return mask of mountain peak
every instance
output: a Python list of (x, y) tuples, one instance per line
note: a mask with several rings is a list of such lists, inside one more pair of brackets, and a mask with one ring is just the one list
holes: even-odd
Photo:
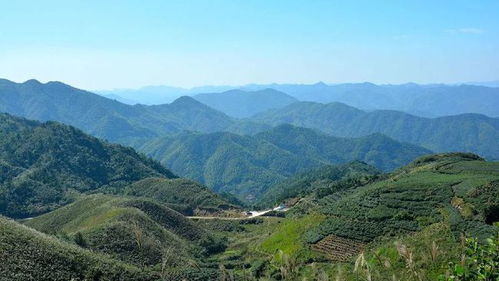
[(198, 105), (204, 105), (195, 99), (189, 96), (182, 96), (178, 98), (171, 103), (169, 104), (172, 105)]
[(35, 79), (31, 79), (26, 81), (22, 84), (27, 85), (41, 85), (43, 84), (39, 81)]
[(315, 82), (314, 86), (319, 86), (324, 87), (329, 86), (327, 84), (322, 81), (320, 81), (316, 83)]

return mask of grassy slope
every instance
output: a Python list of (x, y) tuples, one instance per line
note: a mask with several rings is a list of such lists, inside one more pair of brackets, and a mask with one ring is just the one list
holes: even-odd
[(81, 248), (71, 244), (46, 235), (7, 219), (0, 216), (0, 260), (0, 280), (18, 281), (33, 280), (41, 281), (50, 280), (100, 280), (104, 281), (119, 280), (142, 281), (158, 280), (152, 274), (143, 272), (134, 266), (123, 263)]
[(325, 217), (319, 214), (311, 214), (300, 218), (285, 220), (275, 228), (271, 236), (262, 242), (260, 246), (262, 251), (271, 254), (275, 254), (279, 250), (288, 255), (303, 255), (299, 258), (305, 258), (311, 253), (305, 250), (307, 247), (302, 238), (303, 234), (309, 229), (318, 225), (323, 221)]
[(178, 261), (194, 259), (196, 254), (214, 251), (216, 247), (221, 247), (221, 241), (217, 240), (206, 231), (195, 225), (178, 213), (151, 201), (139, 199), (116, 197), (104, 195), (92, 195), (47, 214), (25, 221), (27, 225), (43, 232), (71, 238), (81, 234), (85, 242), (86, 246), (96, 251), (107, 253), (118, 259), (128, 262), (138, 264), (155, 265), (160, 263), (163, 251), (170, 247), (175, 246)]
[(184, 214), (188, 215), (219, 212), (231, 209), (238, 209), (237, 206), (229, 203), (223, 198), (206, 187), (196, 182), (190, 180), (182, 179), (148, 178), (134, 183), (128, 186), (124, 192), (126, 195), (150, 198), (166, 204), (172, 208)]

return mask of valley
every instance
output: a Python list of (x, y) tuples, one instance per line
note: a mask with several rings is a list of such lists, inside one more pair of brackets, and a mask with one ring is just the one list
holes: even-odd
[[(433, 118), (419, 117), (396, 111), (364, 111), (339, 103), (322, 104), (298, 101), (271, 91), (271, 95), (288, 100), (276, 108), (239, 119), (209, 107), (190, 97), (182, 97), (167, 105), (126, 105), (56, 82), (43, 84), (33, 80), (20, 84), (2, 81), (0, 109), (7, 112), (0, 115), (0, 259), (8, 261), (0, 265), (0, 276), (6, 280), (207, 280), (387, 280), (447, 280), (456, 268), (449, 265), (460, 261), (467, 272), (474, 272), (473, 256), (479, 252), (484, 261), (496, 261), (498, 245), (499, 165), (496, 160), (498, 119), (472, 114)], [(244, 95), (243, 90), (220, 95)], [(489, 279), (497, 276), (495, 270), (486, 273)], [(82, 102), (93, 106), (81, 108)]]

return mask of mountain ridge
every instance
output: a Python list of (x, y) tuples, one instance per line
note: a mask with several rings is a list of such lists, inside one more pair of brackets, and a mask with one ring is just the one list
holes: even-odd
[[(161, 136), (185, 130), (196, 130), (206, 132), (210, 132), (222, 130), (233, 123), (232, 119), (224, 114), (196, 101), (185, 97), (171, 104), (154, 106), (136, 105), (127, 105), (90, 92), (75, 88), (60, 82), (49, 82), (44, 84), (34, 80), (29, 80), (24, 83), (17, 83), (6, 80), (2, 80), (0, 84), (0, 111), (40, 121), (59, 121), (79, 128), (95, 136), (124, 144), (131, 144), (135, 141), (141, 139)], [(187, 103), (191, 107), (186, 107)]]
[(237, 194), (241, 197), (250, 196), (256, 196), (269, 186), (290, 176), (308, 169), (328, 164), (337, 164), (359, 159), (375, 165), (386, 170), (392, 169), (408, 162), (418, 156), (430, 153), (430, 151), (414, 145), (398, 142), (380, 134), (354, 139), (332, 137), (320, 131), (288, 125), (282, 125), (267, 131), (251, 136), (243, 136), (227, 132), (221, 132), (206, 134), (187, 132), (176, 135), (149, 141), (139, 148), (151, 157), (158, 159), (179, 175), (202, 182), (218, 192), (224, 191)]
[(299, 126), (318, 129), (335, 136), (346, 137), (358, 137), (375, 133), (381, 133), (400, 141), (417, 144), (437, 152), (460, 151), (474, 152), (493, 159), (499, 159), (499, 146), (495, 140), (499, 138), (499, 118), (492, 118), (484, 115), (471, 113), (433, 118), (419, 117), (398, 111), (388, 110), (379, 110), (368, 112), (340, 103), (323, 104), (311, 102), (298, 102), (284, 108), (272, 110), (257, 115), (252, 118), (253, 122), (258, 122), (273, 126), (286, 123)]

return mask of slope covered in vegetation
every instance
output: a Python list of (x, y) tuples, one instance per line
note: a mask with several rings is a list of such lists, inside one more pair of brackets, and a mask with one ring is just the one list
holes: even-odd
[(186, 130), (192, 130), (206, 132), (212, 132), (222, 130), (233, 123), (230, 117), (203, 104), (189, 97), (183, 97), (169, 104), (153, 106), (136, 105), (134, 106), (125, 104), (58, 82), (51, 82), (43, 84), (35, 80), (30, 80), (23, 83), (15, 83), (1, 78), (0, 83), (0, 111), (27, 118), (42, 121), (58, 121), (78, 128), (97, 137), (124, 144), (130, 144), (138, 139), (155, 137)]
[[(264, 217), (255, 225), (245, 225), (243, 229), (217, 226), (221, 231), (232, 237), (228, 249), (222, 256), (244, 262), (240, 265), (234, 264), (234, 274), (242, 279), (252, 275), (251, 280), (391, 280), (480, 280), (494, 280), (497, 276), (497, 264), (499, 249), (498, 207), (499, 189), (499, 163), (485, 161), (477, 155), (462, 153), (426, 155), (392, 173), (370, 177), (352, 177), (323, 184), (309, 185), (305, 179), (301, 195), (302, 199), (282, 216)], [(451, 276), (460, 276), (460, 279), (452, 279)]]
[(477, 114), (466, 114), (433, 118), (424, 118), (397, 111), (382, 110), (367, 112), (339, 103), (322, 104), (309, 102), (301, 102), (279, 109), (259, 114), (252, 119), (255, 122), (261, 122), (273, 126), (281, 124), (291, 124), (304, 127), (318, 129), (333, 135), (343, 137), (357, 137), (380, 133), (399, 141), (420, 145), (435, 152), (447, 152), (460, 151), (477, 153), (485, 157), (493, 159), (499, 159), (499, 146), (496, 140), (499, 139), (499, 119)]
[(130, 185), (124, 190), (124, 194), (132, 196), (150, 198), (163, 203), (176, 210), (186, 215), (212, 214), (233, 209), (240, 209), (237, 205), (228, 203), (226, 199), (215, 193), (205, 186), (191, 180), (183, 179), (149, 178), (134, 183)]
[(73, 200), (76, 194), (93, 192), (98, 190), (116, 191), (135, 181), (149, 177), (162, 177), (171, 178), (175, 177), (171, 172), (156, 162), (136, 153), (133, 149), (107, 143), (85, 134), (79, 130), (72, 127), (53, 122), (40, 123), (0, 114), (0, 214), (12, 217), (23, 217), (35, 215), (52, 210)]
[(208, 232), (193, 224), (182, 215), (153, 201), (148, 200), (99, 195), (91, 195), (54, 211), (26, 221), (27, 225), (46, 233), (67, 237), (75, 237), (80, 245), (96, 251), (105, 253), (123, 261), (140, 265), (156, 265), (160, 263), (162, 255), (170, 248), (175, 247), (176, 262), (191, 259), (223, 249), (223, 241), (212, 236)]
[(261, 197), (257, 204), (261, 206), (273, 206), (287, 199), (294, 198), (299, 198), (304, 196), (315, 190), (328, 188), (342, 180), (345, 186), (350, 186), (355, 181), (361, 182), (363, 180), (374, 180), (381, 172), (374, 167), (360, 161), (356, 161), (345, 164), (335, 166), (329, 165), (305, 172), (289, 178), (270, 187), (267, 190)]
[(37, 280), (41, 281), (50, 280), (126, 280), (140, 281), (159, 280), (153, 274), (141, 271), (138, 267), (126, 264), (95, 253), (72, 244), (41, 233), (10, 220), (0, 216), (0, 257), (2, 261), (0, 265), (0, 275), (2, 280), (20, 281), (25, 280)]
[(242, 136), (229, 133), (198, 134), (194, 133), (187, 133), (151, 141), (139, 148), (150, 156), (159, 160), (179, 175), (202, 182), (217, 191), (226, 191), (249, 199), (259, 196), (267, 187), (298, 173), (327, 164), (338, 164), (356, 160), (360, 160), (384, 170), (389, 170), (409, 162), (419, 156), (429, 153), (429, 151), (420, 147), (395, 141), (382, 135), (376, 135), (353, 139), (332, 137), (310, 129), (300, 128), (289, 125), (282, 125), (271, 130), (252, 136)]
[(490, 236), (493, 230), (489, 223), (496, 220), (499, 194), (499, 164), (495, 162), (487, 162), (473, 154), (454, 154), (449, 154), (425, 156), (392, 174), (386, 179), (358, 187), (346, 193), (339, 192), (334, 187), (328, 190), (321, 190), (315, 194), (316, 210), (329, 217), (317, 228), (309, 231), (307, 238), (309, 242), (314, 243), (329, 235), (334, 235), (367, 242), (384, 235), (392, 235), (400, 232), (419, 231), (423, 226), (447, 220), (454, 231), (467, 233), (473, 236), (483, 237)]

